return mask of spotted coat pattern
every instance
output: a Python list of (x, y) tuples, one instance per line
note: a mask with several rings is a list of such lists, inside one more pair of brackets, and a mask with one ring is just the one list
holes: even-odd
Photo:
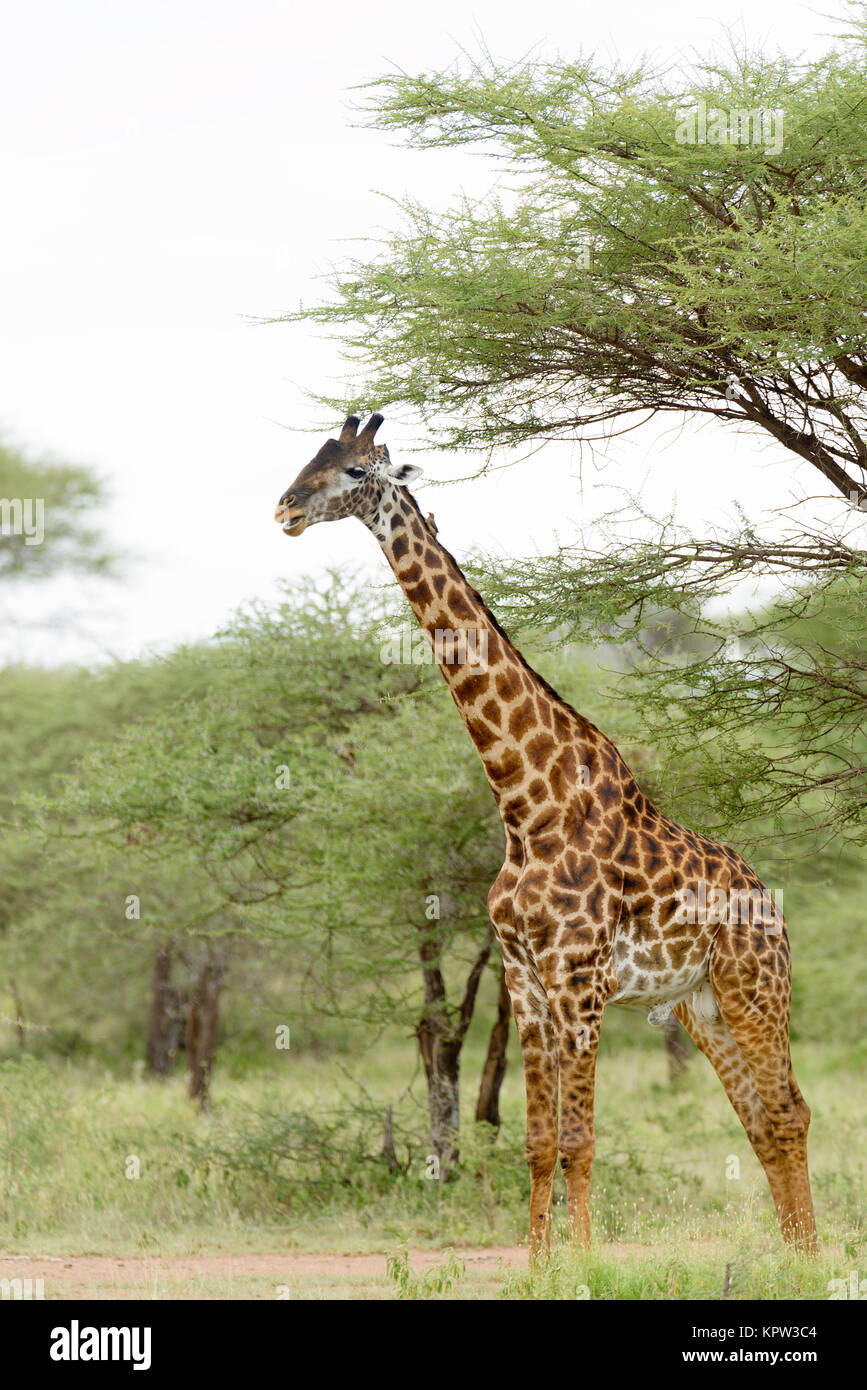
[[(439, 666), (484, 767), (505, 828), (506, 858), (487, 900), (501, 950), (524, 1061), (527, 1113), (526, 1155), (531, 1176), (530, 1229), (531, 1259), (548, 1249), (553, 1184), (558, 1156), (566, 1179), (570, 1231), (576, 1242), (589, 1242), (589, 1188), (594, 1149), (594, 1088), (596, 1056), (603, 1011), (610, 1002), (650, 1011), (651, 1022), (663, 1022), (671, 1007), (715, 1068), (768, 1178), (783, 1236), (810, 1251), (816, 1248), (816, 1232), (805, 1154), (810, 1113), (793, 1076), (789, 1051), (790, 955), (785, 923), (777, 912), (684, 912), (689, 893), (703, 891), (710, 902), (769, 901), (764, 885), (737, 852), (673, 822), (650, 803), (612, 742), (556, 694), (524, 661), (405, 488), (421, 470), (391, 465), (386, 447), (373, 443), (382, 417), (374, 415), (364, 428), (350, 416), (337, 440), (329, 440), (280, 499), (275, 519), (294, 537), (315, 522), (356, 515), (375, 535), (419, 623), (431, 635), (445, 630), (477, 637)], [(479, 633), (485, 636), (486, 661), (477, 661)]]

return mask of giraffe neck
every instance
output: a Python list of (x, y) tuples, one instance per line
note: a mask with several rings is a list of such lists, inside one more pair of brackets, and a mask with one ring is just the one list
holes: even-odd
[(538, 820), (546, 802), (558, 802), (570, 784), (580, 784), (580, 766), (598, 759), (599, 732), (562, 700), (524, 661), (450, 554), (435, 537), (406, 488), (386, 487), (375, 516), (369, 523), (419, 623), (431, 638), (435, 657), (484, 766), (506, 826), (519, 832), (529, 821)]

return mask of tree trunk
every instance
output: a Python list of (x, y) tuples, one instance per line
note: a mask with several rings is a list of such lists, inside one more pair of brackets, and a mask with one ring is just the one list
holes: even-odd
[(426, 931), (420, 934), (419, 948), (423, 969), (425, 1005), (416, 1033), (427, 1080), (433, 1158), (437, 1160), (437, 1176), (446, 1179), (459, 1162), (459, 1131), (460, 1125), (459, 1080), (460, 1053), (473, 1013), (480, 980), (490, 954), (491, 936), (484, 943), (470, 971), (457, 1015), (448, 1007), (445, 981), (439, 965), (439, 944), (435, 936)]
[(157, 951), (152, 978), (152, 990), (146, 1047), (146, 1060), (148, 1068), (155, 1075), (164, 1076), (170, 1073), (174, 1061), (172, 1043), (173, 1023), (176, 1030), (177, 996), (171, 985), (172, 954), (169, 946), (163, 943)]
[(435, 1176), (447, 1179), (459, 1161), (460, 1106), (459, 1101), (459, 1065), (461, 1042), (456, 1040), (435, 1014), (426, 1014), (419, 1026), (417, 1034), (427, 1081), (432, 1151), (438, 1165)]
[(382, 1155), (386, 1161), (389, 1173), (393, 1174), (404, 1171), (398, 1159), (394, 1142), (392, 1105), (388, 1105), (386, 1114), (385, 1131)]
[(672, 1011), (664, 1026), (665, 1045), (669, 1063), (669, 1079), (671, 1083), (675, 1082), (685, 1069), (689, 1058), (688, 1036), (682, 1028), (676, 1016)]
[(25, 1047), (26, 1036), (23, 1017), (23, 1008), (16, 980), (10, 976), (10, 987), (13, 999), (13, 1005), (15, 1016), (15, 1023), (18, 1046), (21, 1048)]
[(198, 1102), (201, 1109), (208, 1110), (210, 1086), (219, 1017), (219, 1003), (224, 971), (223, 953), (209, 950), (208, 957), (193, 982), (187, 1016), (186, 1040), (189, 1098)]
[(497, 1016), (491, 1032), (488, 1050), (481, 1078), (476, 1111), (476, 1122), (487, 1122), (496, 1130), (500, 1128), (499, 1096), (506, 1069), (506, 1055), (511, 1015), (511, 1002), (506, 985), (504, 965), (500, 962)]

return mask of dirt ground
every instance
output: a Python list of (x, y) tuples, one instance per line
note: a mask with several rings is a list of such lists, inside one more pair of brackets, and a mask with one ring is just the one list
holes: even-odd
[[(109, 1299), (242, 1299), (391, 1298), (397, 1287), (387, 1273), (387, 1254), (297, 1253), (276, 1254), (180, 1256), (173, 1257), (51, 1256), (0, 1256), (0, 1278), (32, 1280), (32, 1297), (40, 1296), (36, 1280), (41, 1280), (44, 1299), (100, 1300)], [(515, 1247), (455, 1249), (454, 1254), (467, 1268), (462, 1283), (478, 1297), (493, 1292), (506, 1269), (527, 1269), (527, 1248)], [(435, 1266), (442, 1266), (448, 1255), (440, 1250), (409, 1249), (409, 1266), (416, 1277)]]

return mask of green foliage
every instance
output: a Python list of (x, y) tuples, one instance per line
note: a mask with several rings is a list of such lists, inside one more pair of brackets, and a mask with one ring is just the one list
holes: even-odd
[[(313, 1214), (332, 1202), (373, 1202), (396, 1181), (382, 1153), (382, 1116), (368, 1106), (343, 1103), (332, 1110), (323, 1110), (315, 1114), (301, 1110), (250, 1109), (242, 1126), (235, 1117), (231, 1126), (216, 1124), (207, 1138), (187, 1134), (182, 1149), (189, 1172), (221, 1173), (234, 1203), (245, 1217), (252, 1218), (278, 1208), (294, 1215)], [(425, 1142), (419, 1128), (409, 1129), (399, 1123), (394, 1137), (409, 1165)]]
[[(328, 300), (286, 317), (323, 326), (343, 341), (355, 373), (349, 401), (326, 398), (331, 409), (368, 401), (412, 407), (441, 448), (482, 448), (557, 438), (594, 440), (660, 413), (699, 414), (763, 430), (853, 503), (864, 503), (867, 453), (867, 273), (861, 249), (867, 229), (867, 166), (860, 115), (867, 97), (865, 10), (860, 7), (844, 35), (817, 60), (743, 49), (683, 66), (606, 66), (589, 57), (503, 62), (463, 58), (442, 73), (396, 73), (366, 85), (362, 120), (422, 151), (470, 145), (488, 151), (507, 174), (490, 198), (460, 200), (441, 213), (407, 200), (378, 254), (354, 260), (334, 275)], [(841, 836), (862, 842), (867, 822), (862, 643), (865, 552), (843, 534), (796, 531), (766, 539), (743, 513), (734, 533), (696, 539), (667, 519), (648, 540), (627, 537), (612, 523), (599, 543), (506, 564), (486, 592), (532, 629), (597, 643), (629, 643), (626, 723), (633, 742), (658, 751), (649, 775), (672, 813), (721, 835), (803, 837), (802, 851)], [(777, 578), (781, 596), (770, 610), (713, 618), (709, 606), (746, 578)]]
[[(103, 871), (141, 884), (142, 922), (148, 931), (223, 934), (257, 943), (291, 943), (294, 967), (305, 974), (309, 1005), (319, 1019), (342, 1014), (366, 1019), (371, 1043), (382, 1025), (417, 1024), (422, 988), (418, 961), (423, 948), (429, 968), (463, 972), (490, 932), (483, 901), (502, 859), (502, 835), (482, 772), (465, 748), (465, 735), (433, 667), (383, 662), (380, 647), (394, 626), (389, 602), (335, 577), (322, 593), (310, 586), (280, 605), (245, 612), (215, 643), (162, 662), (166, 687), (161, 703), (111, 738), (95, 743), (67, 780), (63, 795), (39, 802), (44, 825), (60, 847), (86, 827), (97, 833)], [(175, 664), (196, 674), (180, 697), (168, 688)]]
[[(391, 75), (369, 84), (362, 119), (422, 150), (470, 145), (489, 149), (511, 181), (484, 200), (465, 198), (441, 213), (408, 199), (398, 205), (402, 224), (386, 237), (379, 256), (351, 261), (333, 277), (331, 299), (285, 317), (324, 325), (339, 337), (355, 367), (349, 403), (410, 404), (442, 447), (478, 448), (560, 437), (593, 440), (657, 412), (695, 412), (760, 428), (812, 464), (840, 491), (864, 497), (867, 280), (861, 251), (867, 231), (867, 179), (861, 113), (867, 90), (864, 25), (858, 25), (821, 59), (798, 63), (782, 53), (735, 51), (728, 60), (713, 56), (688, 69), (604, 66), (589, 58), (499, 63), (488, 55), (436, 73)], [(335, 410), (348, 401), (319, 397)]]
[[(812, 552), (781, 544), (768, 550), (746, 523), (741, 534), (717, 538), (704, 556), (669, 524), (642, 547), (606, 540), (603, 554), (572, 546), (545, 560), (501, 564), (488, 584), (513, 621), (553, 634), (556, 640), (606, 644), (625, 675), (614, 700), (627, 707), (631, 735), (655, 750), (652, 794), (664, 797), (666, 810), (719, 835), (733, 835), (743, 844), (758, 837), (805, 852), (836, 839), (863, 843), (867, 829), (867, 676), (862, 636), (867, 618), (864, 556), (832, 541), (815, 543)], [(727, 613), (719, 602), (752, 570), (775, 562), (788, 570), (772, 603)]]
[[(109, 1046), (121, 1051), (129, 1044), (129, 1026), (140, 1027), (146, 1003), (141, 981), (149, 977), (151, 936), (135, 933), (124, 915), (124, 896), (137, 890), (178, 904), (192, 886), (168, 864), (143, 887), (134, 844), (111, 845), (97, 836), (95, 824), (79, 814), (52, 825), (50, 837), (33, 810), (34, 804), (49, 804), (86, 750), (116, 749), (126, 727), (151, 715), (165, 702), (195, 694), (201, 673), (191, 653), (181, 651), (171, 664), (127, 662), (98, 671), (6, 669), (0, 672), (0, 693), (5, 715), (0, 734), (3, 774), (0, 789), (0, 1009), (24, 1020), (28, 1048), (94, 1051)], [(4, 1027), (0, 1046), (15, 1039)], [(114, 1012), (106, 1009), (106, 998), (111, 998)]]
[(408, 1251), (404, 1249), (401, 1253), (390, 1255), (387, 1260), (388, 1277), (397, 1285), (399, 1298), (410, 1300), (427, 1300), (449, 1293), (457, 1282), (466, 1275), (466, 1263), (455, 1256), (454, 1251), (445, 1251), (447, 1258), (442, 1264), (428, 1269), (418, 1277), (410, 1269)]
[[(443, 974), (445, 1022), (453, 1026), (468, 974), (487, 938), (485, 896), (502, 860), (501, 828), (486, 782), (438, 674), (432, 667), (384, 664), (380, 642), (395, 630), (390, 606), (377, 596), (336, 581), (315, 599), (306, 591), (275, 607), (248, 612), (219, 639), (150, 663), (125, 663), (99, 673), (6, 671), (0, 683), (9, 717), (0, 740), (4, 769), (0, 864), (0, 1012), (25, 1019), (24, 1048), (42, 1055), (93, 1055), (128, 1067), (141, 1052), (155, 945), (171, 938), (182, 981), (196, 966), (199, 937), (231, 943), (220, 1066), (233, 1076), (255, 1074), (273, 1053), (275, 1025), (291, 1023), (293, 1055), (374, 1054), (382, 1039), (401, 1035), (410, 1057), (425, 995), (421, 963)], [(563, 646), (523, 640), (529, 656), (553, 685), (617, 742), (649, 796), (685, 822), (722, 833), (744, 850), (761, 837), (756, 868), (784, 896), (795, 959), (794, 1035), (843, 1042), (863, 1031), (866, 989), (860, 944), (863, 870), (852, 853), (803, 835), (808, 813), (825, 814), (825, 800), (794, 799), (794, 780), (810, 767), (803, 690), (794, 688), (774, 716), (763, 714), (749, 660), (731, 660), (723, 643), (734, 631), (814, 653), (857, 655), (860, 589), (841, 584), (802, 598), (797, 621), (774, 606), (741, 621), (697, 619), (669, 585), (667, 609), (609, 615), (601, 661), (583, 643), (604, 622), (589, 571), (564, 554), (556, 586), (553, 570), (479, 574), (511, 619), (544, 628), (549, 612)], [(631, 1046), (630, 1026), (612, 1011), (605, 1032), (617, 1046)], [(855, 700), (841, 709), (850, 749), (857, 751)], [(767, 792), (793, 789), (774, 829)], [(494, 952), (479, 996), (482, 1021), (492, 1003)], [(141, 898), (141, 919), (127, 921), (123, 905), (130, 892)], [(0, 1028), (0, 1052), (19, 1046), (14, 1026)], [(813, 857), (791, 859), (794, 831)], [(291, 769), (287, 788), (274, 785), (279, 766)]]
[[(0, 579), (35, 579), (71, 569), (80, 572), (106, 572), (113, 562), (96, 528), (88, 523), (92, 514), (104, 500), (104, 486), (89, 469), (45, 460), (34, 461), (12, 446), (0, 444), (0, 499), (39, 502), (44, 506), (43, 534), (38, 540), (35, 532), (29, 537), (11, 524), (0, 535)], [(26, 514), (27, 525), (35, 526), (36, 511)]]

